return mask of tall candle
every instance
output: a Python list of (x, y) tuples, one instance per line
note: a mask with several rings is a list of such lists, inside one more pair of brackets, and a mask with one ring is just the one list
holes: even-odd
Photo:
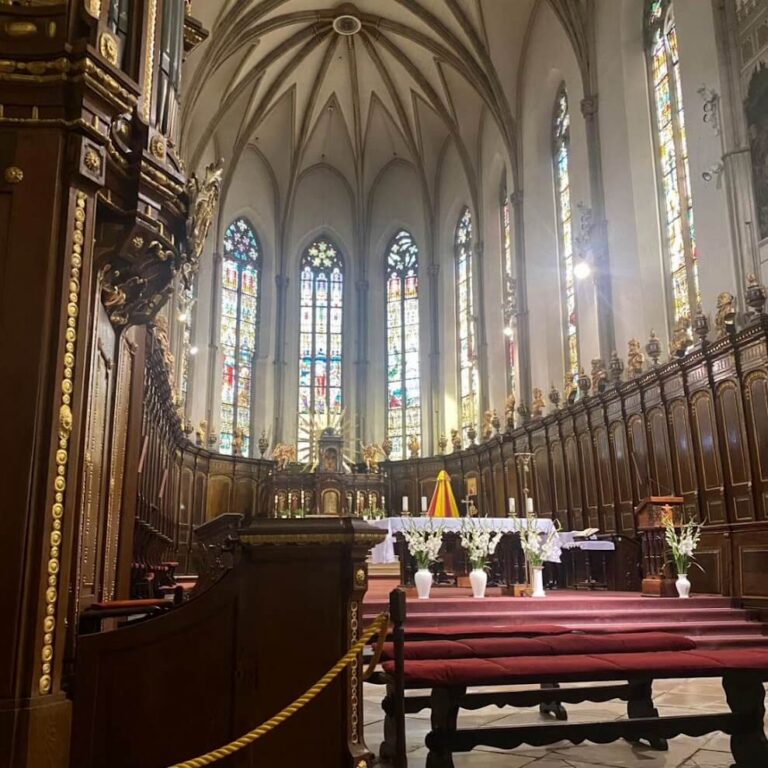
[(514, 515), (515, 513), (515, 500), (512, 496), (508, 500), (508, 510), (510, 515)]
[(533, 506), (533, 500), (530, 496), (526, 498), (526, 514), (533, 514), (534, 509)]
[(421, 499), (421, 507), (422, 513), (426, 513), (428, 510), (428, 500), (426, 496), (422, 496)]
[(403, 495), (402, 500), (402, 508), (403, 512), (408, 512), (408, 497)]

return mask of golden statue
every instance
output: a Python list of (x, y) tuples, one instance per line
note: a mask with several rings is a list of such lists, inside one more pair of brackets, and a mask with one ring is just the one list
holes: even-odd
[(514, 393), (510, 393), (506, 400), (505, 407), (505, 416), (508, 423), (510, 422), (510, 420), (514, 421), (516, 401), (515, 398)]
[(385, 456), (384, 452), (381, 447), (376, 443), (372, 443), (367, 445), (361, 442), (361, 451), (363, 459), (370, 473), (371, 472), (378, 472), (379, 468), (378, 456)]
[(670, 345), (670, 351), (671, 355), (683, 357), (691, 343), (689, 331), (691, 324), (689, 316), (683, 315), (677, 321), (674, 326), (672, 338)]
[(604, 391), (607, 383), (607, 373), (602, 359), (598, 358), (591, 360), (591, 381), (593, 393), (598, 393)]
[(420, 446), (420, 442), (417, 435), (413, 434), (415, 435), (411, 435), (408, 441), (408, 447), (410, 455), (410, 458), (414, 459), (419, 457)]
[(190, 249), (191, 272), (195, 273), (216, 211), (220, 195), (223, 172), (222, 161), (217, 164), (212, 163), (205, 168), (205, 175), (202, 183), (194, 173), (189, 179), (186, 188), (188, 203), (186, 229), (187, 238)]
[(454, 451), (462, 451), (462, 439), (460, 431), (457, 429), (451, 429), (451, 441)]
[(535, 418), (542, 417), (545, 406), (542, 390), (538, 388), (534, 388), (532, 393), (533, 399), (531, 406), (532, 416)]
[(628, 346), (627, 373), (629, 378), (633, 378), (642, 374), (645, 358), (644, 354), (641, 350), (641, 343), (634, 338), (629, 341)]
[(240, 427), (236, 427), (233, 434), (232, 447), (232, 454), (235, 456), (243, 456), (242, 452), (244, 443), (244, 430)]
[(207, 421), (204, 419), (199, 422), (198, 427), (196, 431), (196, 445), (200, 447), (207, 447), (207, 436), (208, 428)]
[(277, 464), (277, 470), (285, 470), (289, 463), (295, 462), (297, 458), (296, 446), (291, 444), (277, 443), (273, 448), (272, 455)]
[(575, 400), (577, 392), (577, 388), (573, 379), (573, 374), (567, 372), (564, 377), (563, 392), (563, 396), (565, 404), (568, 405), (572, 404)]
[(729, 332), (735, 328), (736, 314), (735, 299), (733, 295), (727, 292), (721, 292), (717, 298), (715, 322), (715, 326), (717, 333), (717, 338), (722, 338), (728, 335)]
[(484, 441), (490, 440), (493, 435), (493, 414), (491, 410), (486, 410), (483, 416), (482, 431), (481, 433)]

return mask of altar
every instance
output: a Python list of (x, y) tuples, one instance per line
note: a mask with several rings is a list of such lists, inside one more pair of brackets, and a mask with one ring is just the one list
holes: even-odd
[[(390, 564), (400, 561), (401, 580), (402, 584), (410, 583), (410, 559), (407, 555), (407, 547), (401, 536), (398, 543), (397, 534), (409, 527), (424, 528), (431, 526), (440, 526), (446, 534), (453, 539), (452, 543), (458, 546), (457, 540), (462, 524), (467, 518), (445, 518), (392, 516), (385, 518), (367, 521), (373, 526), (386, 531), (386, 539), (371, 550), (370, 562), (376, 564)], [(507, 586), (523, 583), (527, 580), (527, 572), (518, 537), (503, 535), (497, 550), (500, 565), (499, 574)], [(472, 525), (503, 534), (518, 534), (527, 523), (525, 518), (505, 517), (471, 518)], [(549, 562), (559, 563), (562, 544), (559, 533), (551, 518), (536, 518), (536, 526), (540, 535), (554, 535), (554, 546)]]

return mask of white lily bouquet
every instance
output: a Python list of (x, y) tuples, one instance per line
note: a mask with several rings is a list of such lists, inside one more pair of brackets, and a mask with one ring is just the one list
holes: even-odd
[(530, 513), (519, 527), (521, 546), (527, 561), (532, 567), (540, 567), (546, 562), (560, 562), (560, 547), (558, 541), (559, 523), (555, 520), (554, 527), (546, 533), (540, 532), (538, 528), (537, 518)]
[(419, 569), (428, 569), (431, 564), (437, 561), (443, 538), (443, 526), (434, 524), (431, 520), (429, 526), (421, 528), (412, 523), (405, 525), (402, 531), (410, 553), (415, 559)]
[(464, 518), (461, 523), (460, 538), (461, 546), (465, 549), (472, 570), (485, 570), (488, 566), (489, 558), (493, 555), (502, 536), (502, 531), (493, 531), (481, 526), (470, 519)]
[(668, 514), (662, 518), (666, 533), (666, 541), (672, 553), (678, 575), (686, 575), (692, 563), (703, 571), (700, 565), (696, 563), (694, 554), (699, 542), (703, 523), (690, 519), (680, 527), (679, 534), (676, 530), (672, 516)]

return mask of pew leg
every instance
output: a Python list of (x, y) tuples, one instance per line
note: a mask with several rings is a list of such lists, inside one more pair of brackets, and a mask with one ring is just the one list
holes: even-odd
[[(640, 718), (654, 718), (659, 716), (658, 710), (654, 706), (652, 696), (652, 680), (630, 681), (630, 693), (627, 705), (627, 711), (629, 719)], [(666, 739), (660, 738), (652, 738), (643, 740), (629, 740), (633, 743), (640, 743), (645, 740), (653, 750), (668, 751), (668, 743)]]
[(384, 712), (384, 738), (379, 747), (379, 755), (382, 761), (389, 763), (394, 761), (396, 756), (397, 722), (395, 714), (395, 692), (393, 683), (387, 683), (386, 688), (386, 694), (382, 702), (382, 709)]
[(762, 679), (753, 673), (741, 671), (728, 673), (723, 676), (722, 683), (731, 712), (736, 716), (738, 732), (731, 735), (731, 750), (735, 763), (733, 768), (757, 768), (768, 764), (768, 741), (764, 732), (765, 700), (765, 691)]
[[(443, 742), (441, 737), (450, 736), (456, 733), (460, 702), (466, 691), (466, 687), (456, 688), (433, 688), (431, 696), (431, 719), (432, 731), (427, 738), (427, 745), (429, 749), (425, 768), (454, 768), (451, 748)], [(432, 736), (437, 737), (437, 745), (432, 740)]]
[[(554, 701), (552, 702), (544, 702), (539, 705), (539, 710), (541, 714), (554, 716), (559, 721), (564, 721), (568, 719), (567, 711), (562, 703)], [(541, 683), (541, 689), (556, 689), (561, 686), (557, 683)]]

